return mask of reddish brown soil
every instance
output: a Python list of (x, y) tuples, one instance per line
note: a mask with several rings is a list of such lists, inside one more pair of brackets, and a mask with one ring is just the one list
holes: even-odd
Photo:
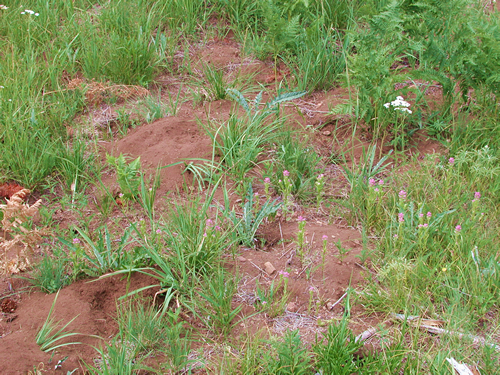
[[(233, 338), (263, 330), (278, 334), (287, 328), (300, 330), (307, 342), (313, 341), (315, 334), (325, 329), (319, 322), (339, 318), (342, 313), (342, 303), (338, 303), (330, 311), (331, 306), (341, 298), (349, 286), (356, 287), (363, 282), (362, 272), (369, 272), (369, 262), (363, 265), (358, 257), (363, 247), (359, 230), (348, 226), (341, 218), (334, 218), (312, 209), (306, 212), (297, 211), (307, 219), (307, 259), (313, 260), (313, 267), (321, 265), (322, 235), (328, 236), (328, 246), (324, 269), (320, 266), (308, 277), (304, 264), (294, 252), (296, 247), (297, 213), (288, 221), (282, 218), (263, 226), (260, 234), (266, 241), (261, 250), (241, 249), (240, 257), (233, 260), (229, 255), (227, 261), (228, 267), (241, 278), (235, 303), (244, 303), (243, 312), (248, 315), (255, 313), (254, 303), (256, 279), (262, 285), (268, 285), (278, 277), (278, 272), (287, 270), (290, 274), (289, 287), (291, 294), (286, 314), (281, 317), (272, 318), (263, 313), (251, 317), (236, 327)], [(35, 336), (45, 320), (55, 297), (35, 291), (29, 292), (19, 290), (23, 284), (19, 279), (8, 279), (1, 284), (2, 312), (0, 323), (0, 375), (25, 374), (36, 366), (44, 369), (43, 373), (65, 373), (81, 366), (81, 359), (91, 363), (96, 354), (91, 345), (99, 345), (99, 339), (86, 336), (77, 337), (83, 344), (59, 349), (54, 355), (43, 353), (35, 342)], [(211, 118), (227, 118), (233, 105), (230, 100), (207, 103), (201, 108), (194, 109), (191, 102), (184, 103), (178, 114), (143, 125), (129, 132), (124, 138), (102, 143), (106, 152), (116, 155), (123, 153), (135, 158), (140, 156), (143, 168), (153, 172), (158, 167), (192, 158), (211, 158), (211, 143), (209, 138), (196, 122), (196, 118), (205, 119), (208, 113)], [(69, 328), (82, 334), (97, 335), (108, 341), (116, 333), (117, 325), (115, 321), (117, 298), (126, 293), (126, 281), (115, 277), (91, 283), (79, 281), (61, 290), (55, 310), (55, 319), (67, 322), (77, 316)], [(290, 125), (299, 129), (311, 129), (311, 141), (322, 156), (353, 150), (348, 156), (358, 160), (370, 140), (368, 133), (358, 132), (356, 141), (349, 141), (352, 131), (347, 121), (328, 115), (329, 108), (348, 96), (346, 90), (338, 88), (326, 93), (315, 93), (284, 107), (291, 117)], [(237, 71), (241, 74), (252, 75), (252, 80), (272, 89), (274, 81), (267, 78), (276, 73), (270, 64), (240, 57), (240, 49), (232, 40), (209, 43), (204, 49), (194, 53), (200, 60), (193, 65), (201, 70), (201, 61), (212, 63), (230, 75)], [(181, 188), (186, 177), (181, 164), (161, 170), (162, 183), (159, 192), (159, 197)], [(334, 195), (346, 184), (338, 167), (331, 163), (325, 166), (331, 187), (328, 192)], [(175, 96), (180, 86), (175, 77), (163, 77), (157, 81)], [(75, 217), (58, 210), (53, 217), (63, 229), (74, 223)], [(130, 289), (155, 283), (152, 279), (142, 275), (133, 275)], [(349, 252), (341, 262), (335, 243), (338, 239)], [(437, 144), (427, 141), (422, 135), (421, 144), (424, 152), (434, 149)], [(270, 275), (263, 271), (265, 262), (271, 262), (277, 271)], [(55, 364), (68, 355), (60, 370), (54, 371)], [(114, 176), (103, 176), (104, 183), (113, 185)], [(366, 329), (366, 324), (361, 323), (353, 329), (358, 332)], [(113, 214), (120, 215), (120, 208), (116, 207)], [(313, 300), (312, 311), (309, 305), (311, 294)], [(269, 99), (270, 94), (264, 93), (264, 101)], [(259, 192), (263, 187), (255, 186)]]
[[(73, 336), (62, 342), (79, 342), (83, 344), (64, 347), (58, 350), (54, 356), (49, 353), (42, 352), (35, 341), (35, 337), (45, 321), (55, 298), (55, 294), (48, 295), (37, 291), (28, 292), (23, 287), (26, 283), (18, 279), (12, 279), (2, 283), (2, 296), (11, 295), (3, 300), (2, 305), (2, 315), (0, 321), (0, 374), (10, 375), (19, 374), (25, 374), (40, 364), (47, 374), (65, 373), (76, 368), (81, 368), (80, 359), (91, 363), (96, 353), (92, 346), (100, 346), (100, 340), (86, 335), (97, 335), (106, 340), (116, 334), (117, 325), (115, 321), (117, 299), (126, 293), (126, 280), (121, 280), (118, 276), (93, 282), (83, 280), (75, 283), (61, 290), (57, 300), (53, 315), (56, 322), (61, 321), (63, 325), (76, 317), (66, 330), (81, 333), (83, 336)], [(154, 279), (142, 274), (135, 274), (131, 277), (130, 290), (149, 285), (154, 285)], [(5, 311), (3, 306), (6, 301), (12, 301), (16, 307), (13, 312)], [(62, 364), (61, 369), (54, 371), (55, 365), (67, 355), (68, 359)], [(155, 289), (151, 289), (148, 294), (154, 294)]]

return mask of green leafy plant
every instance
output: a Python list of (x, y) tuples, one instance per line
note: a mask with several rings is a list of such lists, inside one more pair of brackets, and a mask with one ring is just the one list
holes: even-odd
[(238, 217), (235, 211), (229, 209), (230, 206), (229, 197), (226, 190), (224, 191), (225, 207), (223, 211), (224, 216), (232, 222), (238, 237), (238, 240), (244, 245), (250, 247), (255, 247), (255, 236), (261, 223), (267, 218), (275, 214), (281, 206), (281, 203), (276, 200), (272, 201), (269, 198), (260, 208), (255, 208), (259, 206), (258, 200), (259, 198), (254, 195), (252, 187), (250, 183), (248, 186), (246, 198), (242, 208), (242, 218)]
[(206, 282), (206, 287), (204, 291), (199, 291), (198, 294), (208, 305), (208, 307), (200, 306), (205, 316), (203, 319), (206, 325), (220, 331), (225, 338), (231, 332), (233, 327), (238, 323), (234, 321), (242, 309), (242, 304), (233, 309), (233, 298), (237, 288), (237, 281), (222, 268), (218, 268), (214, 273)]
[(311, 373), (311, 357), (307, 349), (302, 342), (298, 330), (293, 331), (287, 331), (281, 341), (274, 342), (273, 345), (277, 352), (278, 358), (273, 367), (273, 373), (281, 375), (302, 375)]
[(62, 253), (57, 256), (53, 256), (45, 255), (41, 261), (37, 266), (36, 269), (31, 276), (31, 278), (27, 278), (28, 281), (46, 293), (54, 293), (58, 291), (63, 287), (69, 284), (70, 280), (67, 270), (67, 260), (61, 257)]
[(107, 154), (107, 162), (116, 169), (117, 177), (117, 181), (124, 198), (129, 199), (135, 199), (139, 193), (140, 179), (140, 157), (139, 157), (128, 164), (124, 155), (120, 154), (117, 158)]
[[(82, 267), (81, 271), (94, 275), (102, 274), (112, 270), (129, 269), (134, 267), (140, 265), (143, 260), (143, 254), (127, 250), (127, 248), (133, 241), (129, 240), (133, 228), (128, 228), (121, 237), (116, 248), (113, 244), (114, 242), (107, 225), (98, 229), (97, 239), (93, 240), (85, 231), (77, 227), (75, 229), (83, 240), (84, 244), (78, 237), (74, 239), (70, 242), (63, 238), (58, 239), (68, 247), (74, 256), (74, 265), (78, 264)], [(91, 251), (86, 251), (86, 247)]]

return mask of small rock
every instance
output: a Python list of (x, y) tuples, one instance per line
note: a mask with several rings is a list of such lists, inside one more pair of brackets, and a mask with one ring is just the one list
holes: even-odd
[(246, 262), (247, 259), (242, 256), (240, 256), (237, 258), (239, 262)]
[(325, 136), (330, 136), (331, 135), (331, 131), (326, 130), (325, 132), (324, 130), (321, 134)]
[(276, 273), (276, 269), (270, 262), (266, 262), (264, 265), (264, 269), (268, 275), (272, 275), (275, 271)]
[(295, 312), (297, 309), (297, 305), (293, 302), (291, 302), (287, 304), (287, 308), (286, 309), (291, 312)]

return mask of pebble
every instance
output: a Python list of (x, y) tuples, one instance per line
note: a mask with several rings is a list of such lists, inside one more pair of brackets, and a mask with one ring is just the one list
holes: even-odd
[(272, 275), (275, 271), (276, 273), (276, 269), (270, 262), (266, 262), (264, 265), (264, 269), (268, 275)]

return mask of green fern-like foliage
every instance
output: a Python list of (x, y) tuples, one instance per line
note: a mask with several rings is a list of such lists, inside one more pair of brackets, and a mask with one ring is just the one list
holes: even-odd
[(126, 199), (135, 199), (139, 193), (140, 179), (140, 157), (139, 157), (128, 164), (124, 155), (121, 154), (117, 157), (107, 155), (107, 160), (110, 165), (114, 167), (117, 173), (117, 181), (119, 185), (121, 192)]

